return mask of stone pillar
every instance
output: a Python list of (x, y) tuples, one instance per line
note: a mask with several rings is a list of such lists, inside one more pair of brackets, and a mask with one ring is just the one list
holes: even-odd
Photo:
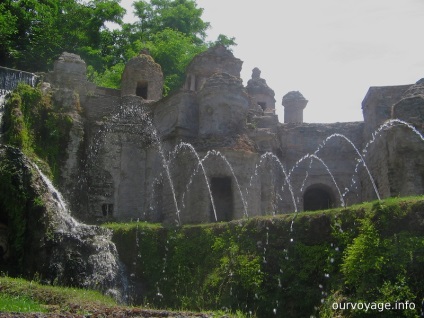
[(303, 123), (303, 110), (306, 106), (308, 102), (299, 91), (292, 91), (283, 96), (282, 105), (285, 107), (284, 112), (284, 123)]

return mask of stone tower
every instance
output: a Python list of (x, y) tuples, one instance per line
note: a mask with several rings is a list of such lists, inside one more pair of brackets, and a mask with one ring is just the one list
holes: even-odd
[(216, 73), (208, 79), (207, 79), (199, 93), (199, 136), (227, 136), (236, 134), (241, 132), (245, 126), (249, 105), (249, 98), (242, 84), (242, 80), (238, 77), (232, 76), (226, 73)]
[(256, 104), (260, 106), (265, 113), (270, 113), (275, 114), (275, 97), (274, 99), (275, 94), (273, 90), (269, 87), (264, 79), (260, 77), (261, 71), (256, 66), (252, 71), (252, 78), (248, 82), (246, 88), (249, 95), (254, 98)]
[(217, 45), (210, 48), (206, 51), (197, 55), (188, 66), (186, 72), (186, 81), (184, 85), (184, 89), (193, 91), (197, 91), (201, 89), (206, 80), (216, 73), (226, 73), (235, 77), (239, 78), (243, 62), (239, 59), (234, 57), (231, 51), (230, 51), (221, 45)]
[(163, 74), (160, 65), (156, 63), (146, 50), (142, 50), (139, 55), (131, 59), (126, 65), (122, 76), (121, 85), (121, 96), (134, 95), (141, 97), (146, 100), (151, 100), (156, 101), (162, 98), (163, 82)]
[(299, 91), (292, 91), (283, 96), (282, 105), (285, 107), (284, 112), (284, 123), (303, 123), (303, 110), (306, 106), (308, 102)]

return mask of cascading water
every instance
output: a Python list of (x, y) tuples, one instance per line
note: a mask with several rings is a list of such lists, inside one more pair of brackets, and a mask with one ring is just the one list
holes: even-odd
[(67, 276), (70, 274), (63, 272), (66, 268), (64, 252), (74, 254), (82, 257), (77, 262), (85, 262), (84, 269), (81, 273), (74, 273), (77, 275), (71, 278), (78, 286), (86, 288), (98, 289), (112, 296), (120, 302), (125, 302), (127, 285), (124, 270), (118, 258), (118, 254), (115, 246), (111, 240), (112, 231), (96, 226), (87, 225), (79, 222), (72, 217), (62, 196), (47, 177), (41, 172), (38, 166), (34, 165), (48, 191), (55, 206), (55, 213), (51, 215), (54, 226), (54, 232), (55, 240), (59, 241), (64, 244), (63, 248), (56, 249), (51, 258), (50, 266), (56, 274), (56, 278), (60, 281), (62, 276)]
[[(52, 253), (49, 258), (46, 278), (50, 276), (51, 282), (55, 281), (63, 284), (100, 290), (121, 302), (126, 302), (127, 284), (124, 270), (118, 258), (116, 247), (111, 240), (112, 231), (96, 226), (92, 226), (81, 223), (72, 217), (65, 201), (60, 193), (34, 163), (29, 163), (40, 177), (45, 188), (45, 195), (43, 195), (43, 203), (48, 211), (50, 239), (46, 240)], [(31, 73), (0, 67), (0, 126), (7, 95), (15, 89), (21, 83), (27, 84), (33, 87), (36, 85), (37, 75)]]

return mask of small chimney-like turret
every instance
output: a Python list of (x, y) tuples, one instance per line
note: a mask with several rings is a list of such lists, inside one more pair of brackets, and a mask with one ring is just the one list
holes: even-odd
[(252, 71), (252, 78), (248, 82), (246, 88), (249, 95), (254, 98), (255, 102), (260, 106), (265, 113), (275, 114), (275, 97), (274, 99), (275, 94), (273, 90), (269, 87), (264, 79), (260, 77), (261, 71), (256, 66)]
[(306, 106), (308, 102), (299, 91), (292, 91), (283, 96), (282, 103), (284, 107), (284, 123), (303, 123), (303, 110)]

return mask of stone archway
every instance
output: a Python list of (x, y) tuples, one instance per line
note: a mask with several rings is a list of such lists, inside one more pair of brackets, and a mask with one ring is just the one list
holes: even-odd
[(316, 184), (309, 186), (306, 190), (303, 195), (303, 211), (312, 211), (328, 209), (334, 207), (334, 201), (335, 203), (334, 195), (332, 190), (329, 186), (322, 184)]

